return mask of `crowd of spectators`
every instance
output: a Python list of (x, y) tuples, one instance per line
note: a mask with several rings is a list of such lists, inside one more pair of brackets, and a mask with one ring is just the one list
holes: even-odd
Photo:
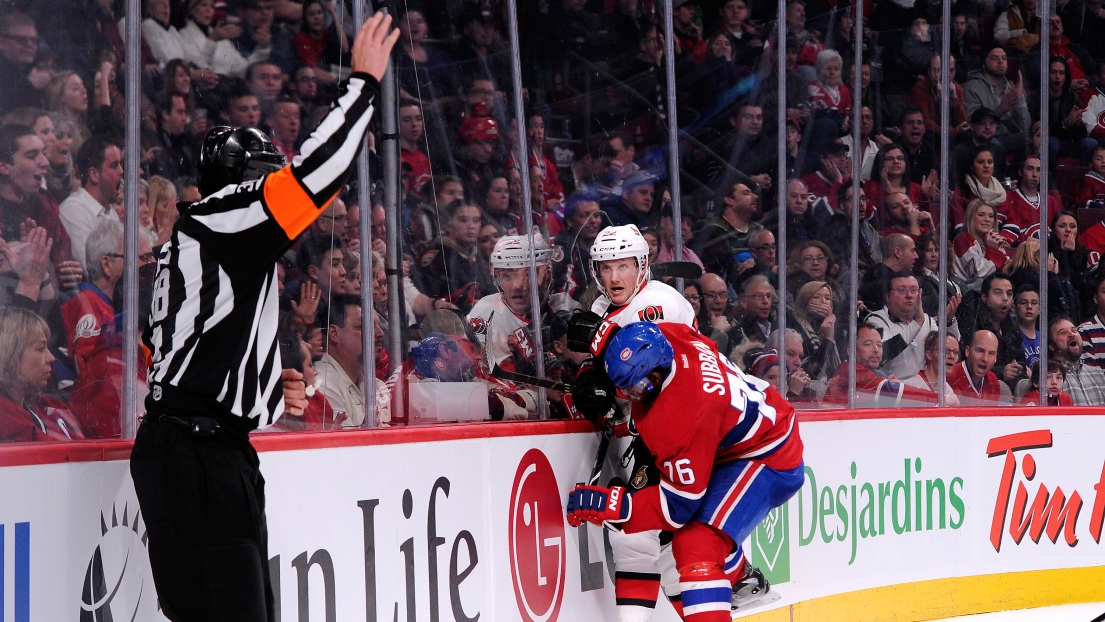
[[(548, 0), (518, 3), (527, 154), (519, 154), (504, 1), (450, 0), (393, 5), (401, 37), (396, 53), (401, 184), (397, 237), (386, 231), (376, 122), (368, 140), (372, 205), (360, 205), (352, 183), (278, 263), (283, 309), (278, 339), (284, 361), (319, 388), (304, 416), (282, 420), (285, 429), (360, 427), (366, 416), (362, 388), (368, 375), (377, 377), (376, 419), (387, 425), (414, 421), (410, 383), (425, 380), (478, 380), (488, 385), (491, 418), (534, 416), (533, 388), (497, 378), (477, 321), (463, 322), (480, 299), (515, 286), (488, 262), (501, 236), (526, 235), (525, 213), (551, 249), (538, 268), (546, 376), (570, 379), (575, 363), (565, 347), (565, 314), (594, 298), (590, 245), (605, 225), (636, 225), (650, 243), (653, 264), (675, 259), (675, 231), (681, 231), (684, 259), (702, 267), (703, 277), (683, 284), (702, 331), (744, 368), (766, 378), (786, 377), (790, 399), (805, 407), (847, 404), (853, 367), (859, 404), (936, 403), (938, 365), (947, 366), (947, 403), (1105, 404), (1105, 222), (1105, 10), (1097, 0), (1058, 1), (1055, 15), (1041, 19), (1034, 0), (953, 4), (951, 24), (942, 24), (940, 2), (877, 0), (866, 5), (858, 67), (853, 9), (848, 2), (788, 0), (785, 41), (776, 39), (776, 3), (739, 0), (673, 0), (676, 100), (668, 102), (664, 37), (658, 5), (644, 0)], [(179, 204), (200, 199), (194, 178), (200, 140), (215, 125), (262, 127), (287, 159), (294, 158), (347, 77), (349, 44), (355, 26), (347, 0), (144, 0), (140, 54), (126, 58), (122, 3), (112, 0), (9, 0), (0, 11), (0, 440), (119, 436), (124, 330), (141, 330), (146, 318), (122, 315), (124, 261), (137, 261), (146, 307), (159, 249), (169, 240)], [(139, 256), (123, 257), (123, 166), (141, 168)], [(518, 299), (511, 371), (536, 374), (529, 303)], [(673, 218), (667, 130), (670, 116), (677, 120), (681, 219)], [(941, 37), (950, 37), (950, 119), (940, 120)], [(141, 161), (122, 161), (126, 115), (140, 115)], [(141, 63), (140, 110), (125, 110), (124, 66)], [(399, 289), (389, 291), (384, 261), (391, 239), (404, 259)], [(1048, 249), (1047, 326), (1040, 326), (1039, 248)], [(860, 178), (859, 246), (852, 260), (853, 175)], [(389, 361), (391, 327), (404, 327), (403, 361)], [(362, 353), (362, 320), (370, 311), (378, 349)], [(940, 308), (946, 312), (946, 360), (937, 360)], [(572, 412), (557, 391), (549, 390), (554, 416)], [(372, 248), (361, 248), (359, 227), (369, 218)], [(403, 317), (390, 317), (388, 296), (402, 298)], [(1040, 348), (1049, 348), (1048, 370), (1037, 369)], [(948, 222), (940, 220), (941, 191), (948, 194)], [(846, 295), (852, 275), (859, 280), (859, 300)], [(860, 107), (858, 142), (851, 132), (854, 106)], [(939, 298), (941, 265), (947, 267), (946, 298)], [(1040, 228), (1040, 205), (1047, 205), (1051, 227)], [(1041, 50), (1040, 29), (1048, 27), (1050, 50)], [(949, 180), (938, 178), (942, 157), (948, 158)], [(1040, 154), (1046, 147), (1048, 169), (1044, 188)], [(361, 283), (361, 262), (368, 262), (371, 283)], [(1040, 89), (1048, 89), (1047, 117), (1040, 107)], [(775, 72), (779, 53), (785, 55), (785, 77)], [(1040, 62), (1048, 62), (1047, 84), (1040, 84)], [(940, 126), (948, 125), (950, 143), (941, 146)], [(860, 329), (848, 335), (853, 312)]]

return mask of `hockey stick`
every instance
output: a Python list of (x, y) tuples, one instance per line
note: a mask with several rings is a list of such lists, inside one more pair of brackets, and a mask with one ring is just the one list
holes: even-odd
[(701, 278), (703, 273), (702, 268), (693, 262), (685, 261), (671, 261), (651, 265), (652, 274), (654, 278), (666, 278), (671, 277), (695, 280)]
[(592, 471), (587, 483), (592, 486), (597, 485), (599, 480), (612, 435), (613, 435), (614, 417), (610, 417), (604, 426)]
[(570, 392), (571, 388), (570, 385), (549, 380), (533, 376), (512, 372), (496, 367), (491, 373), (492, 376), (501, 379), (562, 392)]

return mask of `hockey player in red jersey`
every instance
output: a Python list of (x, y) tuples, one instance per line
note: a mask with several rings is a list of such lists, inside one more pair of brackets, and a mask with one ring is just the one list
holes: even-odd
[(771, 509), (784, 504), (803, 484), (802, 444), (793, 407), (764, 381), (744, 374), (718, 351), (713, 343), (691, 328), (673, 323), (659, 325), (643, 322), (623, 328), (612, 337), (603, 359), (606, 370), (619, 391), (633, 402), (632, 417), (641, 438), (655, 455), (660, 474), (660, 484), (632, 492), (623, 487), (577, 486), (569, 495), (567, 513), (572, 526), (586, 521), (629, 533), (655, 529), (674, 530), (672, 549), (682, 595), (682, 616), (690, 622), (729, 622), (732, 585), (744, 572), (742, 543)]
[[(570, 319), (568, 335), (570, 349), (592, 356), (581, 364), (572, 392), (578, 411), (594, 419), (614, 418), (614, 432), (617, 437), (612, 444), (611, 455), (630, 457), (615, 468), (615, 477), (633, 489), (641, 489), (656, 482), (655, 467), (651, 456), (640, 440), (633, 438), (628, 416), (628, 404), (615, 408), (614, 389), (601, 364), (607, 340), (620, 327), (643, 321), (682, 324), (695, 333), (696, 320), (693, 308), (675, 289), (661, 282), (651, 280), (647, 243), (635, 225), (606, 227), (599, 233), (590, 250), (593, 274), (601, 294), (587, 312), (578, 313)], [(615, 592), (620, 622), (648, 622), (659, 595), (664, 567), (670, 566), (670, 554), (663, 553), (659, 531), (630, 534), (611, 533), (610, 542), (615, 568)], [(678, 606), (678, 581), (663, 579), (665, 594)]]

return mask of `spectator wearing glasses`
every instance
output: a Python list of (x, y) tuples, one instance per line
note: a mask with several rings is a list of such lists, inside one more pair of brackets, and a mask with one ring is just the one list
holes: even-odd
[(859, 299), (869, 312), (886, 307), (886, 293), (889, 289), (891, 275), (898, 273), (912, 271), (918, 256), (914, 240), (908, 235), (901, 233), (891, 233), (882, 238), (881, 245), (882, 261), (870, 267), (862, 274), (859, 286)]
[[(736, 346), (748, 341), (755, 341), (766, 343), (770, 334), (778, 328), (775, 312), (777, 297), (775, 289), (765, 276), (755, 276), (745, 281), (739, 295), (739, 304), (740, 317), (738, 325), (729, 332), (729, 346)], [(708, 298), (705, 302), (709, 304)]]
[(4, 87), (0, 92), (0, 111), (9, 111), (23, 106), (42, 107), (43, 101), (43, 90), (49, 77), (44, 80), (36, 78), (36, 83), (30, 82), (31, 68), (38, 51), (39, 37), (34, 21), (22, 13), (11, 13), (0, 18), (0, 82)]
[[(886, 306), (870, 314), (865, 320), (881, 329), (883, 344), (883, 360), (879, 368), (886, 374), (904, 379), (919, 373), (926, 364), (925, 344), (928, 334), (939, 331), (937, 319), (925, 313), (921, 301), (921, 289), (915, 276), (909, 272), (898, 272), (891, 276), (886, 298)], [(954, 301), (949, 301), (947, 308), (949, 321), (948, 333), (958, 338), (959, 333), (954, 314), (957, 306)]]
[(684, 281), (683, 296), (692, 307), (700, 332), (716, 344), (723, 343), (728, 344), (728, 338), (725, 332), (713, 327), (710, 322), (710, 313), (708, 309), (703, 303), (702, 286), (698, 281), (688, 279)]
[(791, 250), (787, 266), (787, 292), (792, 300), (800, 288), (811, 281), (822, 281), (827, 282), (832, 290), (836, 301), (842, 301), (846, 299), (844, 292), (838, 280), (839, 270), (827, 245), (819, 241), (807, 241), (796, 245)]
[(872, 178), (863, 185), (868, 201), (868, 213), (863, 214), (862, 218), (869, 218), (878, 211), (877, 217), (880, 223), (886, 223), (885, 214), (881, 213), (889, 196), (894, 193), (901, 193), (907, 195), (913, 205), (920, 205), (925, 196), (921, 185), (911, 181), (911, 169), (904, 149), (896, 144), (890, 144), (880, 149), (875, 157), (872, 168)]
[(754, 234), (750, 240), (750, 250), (752, 257), (752, 262), (751, 266), (739, 271), (730, 277), (729, 284), (733, 291), (740, 291), (745, 281), (756, 275), (766, 276), (773, 286), (777, 286), (778, 276), (777, 253), (777, 245), (774, 234), (769, 230), (765, 229)]
[[(103, 221), (90, 233), (85, 251), (89, 262), (86, 282), (80, 284), (79, 293), (61, 306), (67, 346), (77, 373), (70, 395), (73, 412), (88, 438), (118, 438), (121, 432), (118, 414), (123, 401), (123, 328), (129, 325), (113, 306), (116, 287), (124, 275), (125, 264), (123, 224), (116, 221)], [(149, 236), (139, 234), (138, 259), (139, 268), (156, 262)], [(139, 381), (145, 382), (145, 365), (139, 364)]]
[(739, 341), (730, 342), (728, 337), (739, 323), (737, 319), (738, 309), (731, 307), (729, 289), (724, 280), (716, 274), (706, 273), (699, 280), (697, 285), (701, 288), (703, 315), (707, 325), (726, 336), (714, 340), (722, 350), (728, 350), (732, 345), (736, 345)]
[[(928, 333), (924, 343), (924, 349), (925, 365), (916, 375), (903, 379), (904, 384), (935, 393), (939, 380), (939, 367), (942, 365), (946, 367), (946, 375), (958, 362), (959, 340), (950, 334), (945, 337), (945, 344), (946, 354), (943, 362), (939, 356), (938, 341), (940, 337), (938, 331), (933, 331)], [(958, 397), (945, 379), (944, 387), (945, 405), (951, 407), (960, 406)], [(951, 366), (946, 363), (950, 360), (955, 360)]]
[[(832, 288), (825, 281), (812, 281), (802, 286), (795, 297), (794, 309), (787, 315), (788, 341), (791, 333), (800, 339), (800, 351), (804, 353), (804, 359), (801, 363), (801, 367), (807, 374), (807, 378), (818, 398), (825, 394), (832, 374), (842, 361), (836, 345), (837, 335), (836, 317), (834, 310), (837, 302), (834, 298)], [(788, 361), (791, 347), (788, 343)]]

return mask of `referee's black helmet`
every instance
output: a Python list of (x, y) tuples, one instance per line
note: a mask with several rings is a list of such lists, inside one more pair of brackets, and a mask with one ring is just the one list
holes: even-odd
[(255, 128), (218, 126), (208, 132), (201, 146), (197, 172), (198, 189), (204, 198), (229, 185), (259, 178), (283, 167), (286, 163), (283, 156), (265, 133)]

